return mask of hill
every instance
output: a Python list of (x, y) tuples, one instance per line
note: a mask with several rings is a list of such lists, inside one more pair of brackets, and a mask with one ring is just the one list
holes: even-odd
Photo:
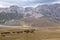
[(21, 26), (26, 25), (36, 27), (54, 27), (59, 26), (60, 23), (48, 18), (49, 17), (44, 16), (39, 18), (30, 17), (26, 18), (18, 19), (12, 21), (12, 20), (6, 22), (5, 25), (16, 26)]

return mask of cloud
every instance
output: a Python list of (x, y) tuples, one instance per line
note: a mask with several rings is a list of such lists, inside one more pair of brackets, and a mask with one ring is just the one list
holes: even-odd
[(0, 1), (0, 7), (8, 7), (12, 5), (16, 5), (16, 3), (12, 3), (3, 1)]
[(12, 5), (25, 6), (33, 6), (39, 4), (45, 4), (56, 3), (60, 3), (60, 0), (0, 0), (0, 6), (6, 7)]
[(10, 3), (0, 1), (0, 7), (5, 7), (10, 5), (12, 4), (8, 4)]
[(33, 2), (36, 0), (0, 0), (0, 5), (4, 6), (2, 7), (13, 5), (23, 6), (27, 6), (35, 4)]
[(56, 1), (52, 2), (52, 4), (59, 3), (60, 3), (60, 0), (54, 0)]

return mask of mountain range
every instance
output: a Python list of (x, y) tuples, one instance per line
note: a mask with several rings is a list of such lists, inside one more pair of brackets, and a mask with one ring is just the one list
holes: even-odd
[[(42, 16), (48, 16), (50, 18), (55, 19), (59, 21), (60, 21), (60, 4), (48, 4), (50, 5), (46, 4), (44, 5), (39, 5), (35, 7), (24, 7), (26, 8), (22, 7), (19, 7), (15, 5), (11, 6), (7, 8), (0, 8), (0, 17), (5, 16), (8, 17), (9, 17), (10, 14), (12, 17), (11, 19), (15, 18), (13, 17), (17, 18), (20, 17), (18, 18), (23, 17), (23, 18), (28, 17), (33, 17), (38, 18)], [(3, 17), (2, 19), (4, 19)], [(1, 16), (1, 15), (2, 15), (3, 16)]]
[[(24, 8), (24, 7), (18, 7), (19, 6), (14, 5), (7, 8), (0, 8), (0, 21), (1, 21), (0, 23), (2, 22), (8, 24), (10, 20), (11, 21), (11, 20), (15, 20), (15, 21), (13, 22), (14, 23), (15, 21), (17, 22), (16, 20), (18, 20), (19, 19), (21, 23), (21, 19), (24, 19), (24, 21), (22, 21), (23, 23), (25, 23), (29, 25), (31, 24), (31, 25), (35, 23), (35, 24), (40, 26), (44, 24), (45, 25), (46, 24), (47, 25), (51, 24), (51, 25), (54, 24), (55, 25), (56, 23), (60, 21), (60, 4), (58, 4), (56, 3), (56, 4), (49, 4), (49, 5), (48, 4), (45, 4), (45, 5), (39, 5), (35, 7), (26, 7)], [(38, 20), (41, 20), (38, 22)], [(6, 21), (6, 22), (3, 22), (3, 21)], [(37, 19), (39, 19), (37, 20)], [(36, 20), (34, 21), (34, 20)], [(11, 22), (10, 23), (11, 24)], [(2, 20), (2, 21), (1, 21)], [(19, 22), (19, 21), (18, 21)], [(36, 21), (37, 21), (37, 22)], [(20, 24), (20, 23), (19, 23)], [(47, 24), (46, 23), (47, 23)], [(15, 25), (15, 24), (14, 25)]]

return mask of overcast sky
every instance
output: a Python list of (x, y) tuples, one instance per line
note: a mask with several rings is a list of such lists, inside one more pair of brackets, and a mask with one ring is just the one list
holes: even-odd
[(0, 0), (0, 7), (6, 7), (12, 5), (25, 6), (34, 6), (38, 4), (45, 4), (56, 3), (60, 3), (60, 0)]

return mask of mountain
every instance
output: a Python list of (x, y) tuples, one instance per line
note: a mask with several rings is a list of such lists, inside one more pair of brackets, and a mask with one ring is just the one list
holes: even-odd
[(0, 8), (0, 15), (1, 13), (0, 18), (1, 16), (0, 20), (7, 20), (16, 19), (29, 17), (33, 17), (37, 18), (43, 16), (42, 14), (36, 12), (36, 9), (32, 7), (25, 7), (27, 8), (19, 7), (14, 5), (12, 6), (11, 6), (7, 8)]
[(37, 27), (53, 27), (59, 25), (60, 23), (54, 21), (54, 20), (47, 18), (49, 17), (44, 16), (43, 17), (37, 18), (30, 18), (32, 17), (28, 18), (25, 18), (20, 20), (26, 22), (24, 23), (30, 26)]
[(26, 25), (34, 27), (56, 27), (60, 25), (60, 23), (57, 22), (53, 20), (48, 18), (49, 17), (44, 16), (43, 17), (37, 18), (32, 17), (24, 18), (20, 19), (12, 20), (5, 22), (5, 25), (14, 26), (21, 26)]
[[(29, 18), (30, 16), (31, 18), (36, 18), (37, 19), (38, 18), (39, 19), (40, 17), (47, 16), (50, 19), (54, 20), (54, 21), (60, 21), (60, 4), (58, 4), (56, 3), (56, 4), (49, 4), (49, 5), (48, 4), (44, 4), (44, 5), (39, 5), (35, 7), (26, 7), (24, 8), (24, 7), (18, 7), (19, 6), (14, 5), (7, 8), (0, 8), (0, 24), (2, 22), (4, 23), (4, 21), (8, 21), (9, 20), (9, 21), (14, 19), (15, 20), (15, 19), (21, 19), (21, 18)], [(3, 20), (5, 20), (3, 21)], [(1, 21), (2, 20), (2, 21)]]
[(23, 7), (13, 6), (15, 5), (11, 6), (8, 8), (0, 8), (0, 18), (1, 16), (0, 20), (10, 20), (19, 18), (23, 18), (24, 14), (23, 16), (24, 10), (24, 8)]
[(55, 20), (60, 21), (60, 4), (52, 4), (48, 5), (40, 5), (36, 7), (38, 12), (46, 16)]

